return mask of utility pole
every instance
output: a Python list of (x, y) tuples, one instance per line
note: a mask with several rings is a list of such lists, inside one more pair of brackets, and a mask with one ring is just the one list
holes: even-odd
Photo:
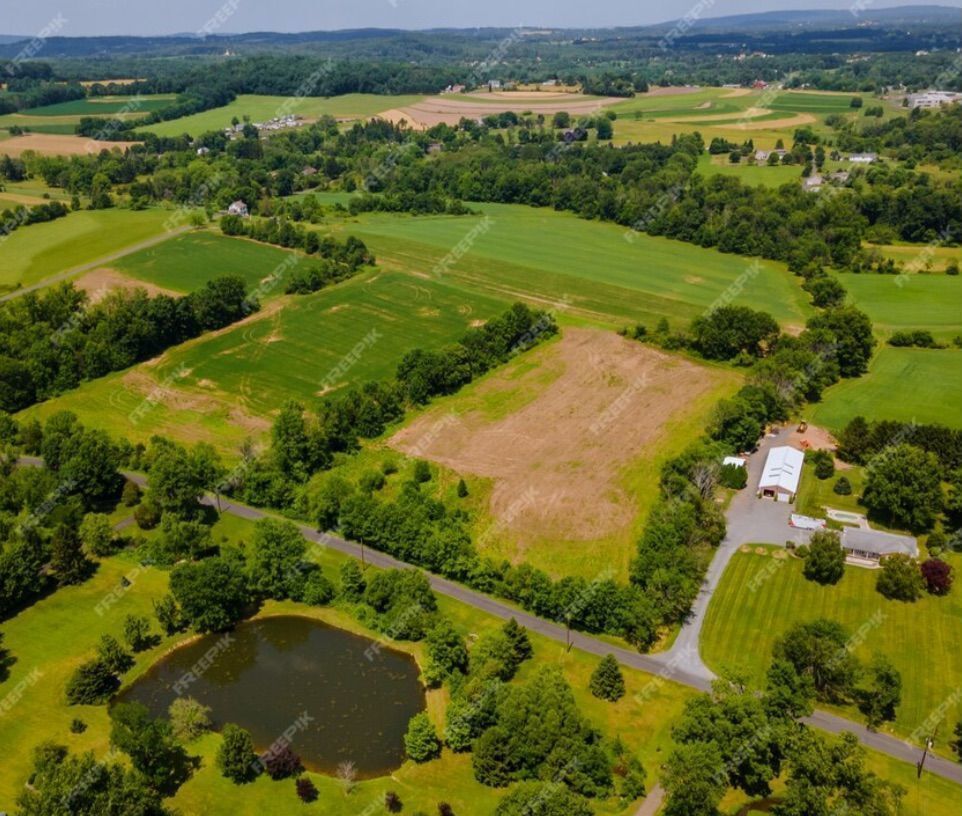
[(920, 779), (922, 774), (929, 750), (934, 746), (934, 740), (938, 729), (938, 725), (936, 725), (931, 734), (926, 740), (922, 755), (917, 765), (917, 778)]
[(569, 612), (565, 614), (566, 628), (566, 651), (570, 652), (572, 646), (571, 639), (571, 613)]

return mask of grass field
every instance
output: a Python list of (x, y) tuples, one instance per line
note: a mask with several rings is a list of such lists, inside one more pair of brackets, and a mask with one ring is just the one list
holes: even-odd
[(801, 169), (796, 165), (779, 165), (771, 168), (765, 164), (752, 165), (744, 161), (737, 164), (732, 164), (726, 155), (713, 157), (706, 154), (699, 159), (698, 170), (705, 178), (720, 175), (739, 178), (745, 185), (758, 185), (777, 188), (786, 183), (801, 184)]
[(327, 114), (342, 119), (365, 118), (389, 109), (401, 107), (420, 101), (423, 97), (416, 95), (382, 96), (370, 94), (349, 94), (331, 98), (305, 97), (299, 100), (284, 96), (240, 95), (230, 104), (186, 117), (148, 126), (144, 130), (163, 136), (177, 136), (187, 133), (196, 137), (205, 132), (222, 129), (229, 126), (233, 117), (240, 119), (248, 115), (253, 122), (263, 122), (285, 112), (308, 119), (315, 119)]
[[(908, 736), (962, 684), (962, 629), (958, 626), (962, 610), (962, 587), (957, 583), (947, 598), (927, 596), (913, 604), (888, 601), (875, 591), (876, 571), (848, 566), (839, 585), (824, 587), (803, 578), (801, 561), (794, 559), (781, 560), (766, 579), (766, 570), (772, 569), (773, 558), (752, 552), (735, 554), (709, 606), (701, 641), (701, 652), (708, 665), (715, 670), (734, 665), (749, 671), (754, 681), (761, 682), (770, 661), (775, 640), (796, 622), (825, 617), (841, 622), (852, 634), (866, 623), (867, 635), (855, 651), (863, 659), (878, 651), (889, 657), (902, 675), (903, 697), (893, 730), (900, 735)], [(939, 747), (944, 749), (952, 728), (962, 713), (962, 707), (957, 704), (947, 709), (945, 723), (939, 731)], [(957, 571), (962, 564), (962, 558), (949, 556)], [(858, 712), (850, 710), (845, 715), (859, 720)], [(881, 626), (871, 623), (882, 613)], [(756, 592), (751, 586), (758, 575)]]
[(866, 244), (867, 250), (876, 249), (881, 252), (883, 256), (899, 261), (910, 267), (922, 263), (924, 267), (927, 260), (931, 260), (931, 270), (937, 272), (943, 272), (950, 259), (962, 263), (962, 247), (934, 246), (911, 244), (898, 244), (882, 245)]
[(744, 277), (754, 261), (675, 241), (628, 232), (624, 227), (580, 219), (570, 214), (515, 205), (473, 205), (490, 218), (487, 231), (477, 230), (481, 217), (402, 217), (371, 214), (344, 225), (346, 231), (356, 233), (368, 243), (379, 258), (429, 275), (453, 248), (475, 229), (469, 252), (446, 268), (444, 278), (504, 297), (523, 297), (555, 304), (566, 298), (562, 311), (591, 321), (619, 327), (628, 322), (654, 323), (662, 317), (683, 324), (702, 313), (741, 278), (743, 285), (733, 302), (753, 306), (763, 305), (783, 324), (800, 326), (811, 310), (798, 282), (781, 263), (760, 261), (760, 274)]
[(860, 378), (841, 382), (826, 391), (822, 401), (812, 406), (809, 411), (811, 421), (833, 430), (839, 430), (856, 416), (861, 415), (871, 420), (887, 419), (923, 423), (939, 423), (962, 429), (962, 351), (953, 348), (944, 350), (906, 349), (884, 347), (878, 351), (870, 364), (868, 373)]
[(98, 259), (163, 233), (165, 223), (171, 212), (158, 209), (135, 211), (112, 209), (93, 211), (82, 210), (55, 221), (27, 226), (11, 234), (3, 244), (3, 262), (0, 266), (0, 293), (16, 288), (18, 284), (26, 286), (72, 268)]
[[(29, 772), (31, 748), (45, 739), (53, 739), (77, 751), (93, 750), (98, 757), (107, 753), (109, 725), (106, 706), (67, 707), (62, 692), (72, 670), (92, 653), (101, 631), (121, 635), (123, 618), (129, 613), (153, 617), (151, 603), (166, 591), (167, 574), (154, 569), (138, 570), (132, 554), (123, 554), (104, 560), (95, 576), (80, 586), (64, 588), (3, 623), (4, 645), (15, 659), (9, 679), (0, 688), (1, 695), (39, 669), (39, 675), (8, 715), (0, 717), (0, 741), (7, 753), (0, 770), (0, 806), (11, 808)], [(608, 736), (618, 736), (640, 757), (648, 772), (650, 785), (657, 779), (661, 759), (670, 747), (670, 725), (692, 692), (667, 682), (659, 685), (651, 699), (639, 706), (633, 698), (650, 684), (649, 675), (625, 669), (627, 695), (616, 704), (599, 701), (586, 690), (597, 659), (532, 634), (535, 659), (523, 665), (518, 678), (523, 682), (542, 664), (560, 665), (587, 717)], [(361, 782), (349, 797), (334, 779), (313, 773), (325, 814), (355, 816), (391, 790), (399, 793), (407, 812), (436, 812), (438, 801), (449, 801), (457, 814), (490, 814), (505, 790), (487, 788), (474, 781), (469, 754), (455, 755), (446, 750), (441, 759), (421, 766), (408, 762), (389, 777)], [(275, 783), (265, 778), (241, 787), (224, 780), (213, 765), (220, 737), (212, 734), (189, 746), (190, 753), (201, 758), (201, 767), (170, 802), (181, 812), (220, 814), (299, 814), (305, 812), (289, 780)], [(341, 608), (309, 608), (287, 602), (267, 604), (260, 614), (294, 613), (311, 616), (360, 634), (377, 637)], [(442, 597), (439, 606), (464, 635), (479, 635), (502, 624), (497, 618)], [(131, 683), (164, 653), (190, 636), (178, 635), (137, 656), (137, 664), (124, 678)], [(227, 516), (215, 528), (215, 541), (249, 539), (252, 524)], [(332, 578), (347, 556), (316, 547), (310, 553)], [(103, 616), (97, 615), (96, 606), (128, 574), (133, 584)], [(428, 693), (428, 711), (437, 724), (442, 724), (447, 692), (433, 691)], [(600, 803), (598, 812), (608, 814), (633, 812), (613, 801)], [(89, 726), (82, 735), (70, 734), (69, 725), (73, 717), (81, 717)], [(423, 660), (422, 644), (396, 644), (399, 648)]]
[(948, 341), (962, 334), (962, 276), (950, 276), (938, 274), (887, 275), (865, 274), (843, 274), (838, 278), (849, 293), (849, 300), (869, 315), (877, 332), (887, 335), (900, 330), (929, 329), (937, 339)]
[[(508, 302), (445, 283), (417, 279), (397, 271), (365, 275), (312, 296), (278, 298), (245, 324), (209, 335), (170, 350), (158, 360), (85, 384), (75, 391), (29, 410), (44, 416), (61, 409), (74, 410), (88, 424), (145, 441), (155, 432), (188, 441), (208, 440), (232, 456), (246, 436), (259, 437), (268, 429), (270, 414), (291, 397), (314, 405), (326, 376), (361, 344), (357, 362), (345, 365), (338, 387), (392, 377), (402, 355), (413, 347), (436, 348), (459, 339), (473, 320), (490, 318), (507, 308)], [(134, 425), (132, 413), (152, 394), (155, 401)]]
[[(797, 512), (802, 514), (819, 518), (825, 517), (825, 508), (830, 507), (834, 509), (865, 514), (867, 509), (858, 502), (864, 485), (864, 469), (860, 467), (853, 467), (842, 470), (836, 470), (836, 475), (823, 481), (815, 476), (813, 463), (807, 462), (804, 466), (804, 470), (796, 503)], [(833, 487), (840, 476), (847, 478), (852, 486), (852, 493), (848, 495), (838, 495), (833, 492)]]
[(75, 100), (21, 111), (16, 113), (0, 115), (0, 130), (6, 130), (15, 125), (38, 133), (59, 134), (73, 134), (82, 117), (108, 117), (126, 120), (141, 117), (169, 106), (177, 98), (173, 95), (154, 95), (137, 97), (125, 96), (103, 97)]
[(251, 291), (292, 255), (289, 251), (271, 246), (209, 232), (192, 232), (124, 257), (110, 266), (134, 279), (184, 293), (196, 290), (209, 280), (226, 275), (240, 276)]

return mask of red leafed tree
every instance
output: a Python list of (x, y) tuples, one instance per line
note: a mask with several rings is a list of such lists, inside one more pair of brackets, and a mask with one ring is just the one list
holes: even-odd
[(953, 580), (952, 568), (947, 562), (934, 558), (930, 558), (921, 564), (920, 569), (929, 593), (936, 595), (946, 595), (951, 588)]

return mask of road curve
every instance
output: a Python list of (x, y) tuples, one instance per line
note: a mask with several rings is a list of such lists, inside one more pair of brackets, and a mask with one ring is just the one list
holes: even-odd
[[(652, 674), (652, 680), (636, 697), (642, 705), (648, 695), (665, 683), (671, 681), (702, 691), (709, 690), (711, 681), (699, 673), (688, 672), (684, 659), (665, 659), (665, 655), (645, 655), (632, 650), (621, 648), (586, 634), (568, 630), (559, 624), (540, 618), (506, 603), (447, 579), (422, 570), (428, 577), (434, 591), (505, 620), (513, 617), (523, 626), (547, 638), (597, 656), (613, 654), (620, 664)], [(921, 750), (910, 743), (892, 736), (872, 731), (847, 719), (822, 711), (818, 711), (803, 721), (821, 730), (836, 734), (846, 731), (855, 734), (863, 745), (898, 760), (916, 764), (921, 756)], [(395, 569), (409, 569), (417, 567), (370, 548), (295, 522), (308, 541), (343, 553), (380, 568)], [(254, 521), (266, 518), (287, 519), (274, 513), (254, 508), (227, 498), (207, 495), (202, 503), (247, 520)], [(962, 785), (962, 765), (931, 754), (926, 761), (926, 771)], [(37, 457), (23, 456), (17, 461), (24, 466), (43, 466), (43, 460)], [(125, 473), (125, 477), (143, 487), (147, 479), (139, 473)]]

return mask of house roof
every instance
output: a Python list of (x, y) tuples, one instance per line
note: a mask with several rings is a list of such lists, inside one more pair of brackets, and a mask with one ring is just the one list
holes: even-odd
[(910, 536), (893, 534), (880, 531), (846, 527), (843, 531), (841, 541), (843, 549), (860, 551), (875, 554), (881, 556), (902, 553), (917, 558), (919, 552), (917, 540)]
[(797, 492), (799, 482), (804, 462), (804, 455), (802, 451), (788, 446), (774, 447), (769, 452), (759, 484), (759, 489), (766, 489), (779, 488), (791, 493)]

